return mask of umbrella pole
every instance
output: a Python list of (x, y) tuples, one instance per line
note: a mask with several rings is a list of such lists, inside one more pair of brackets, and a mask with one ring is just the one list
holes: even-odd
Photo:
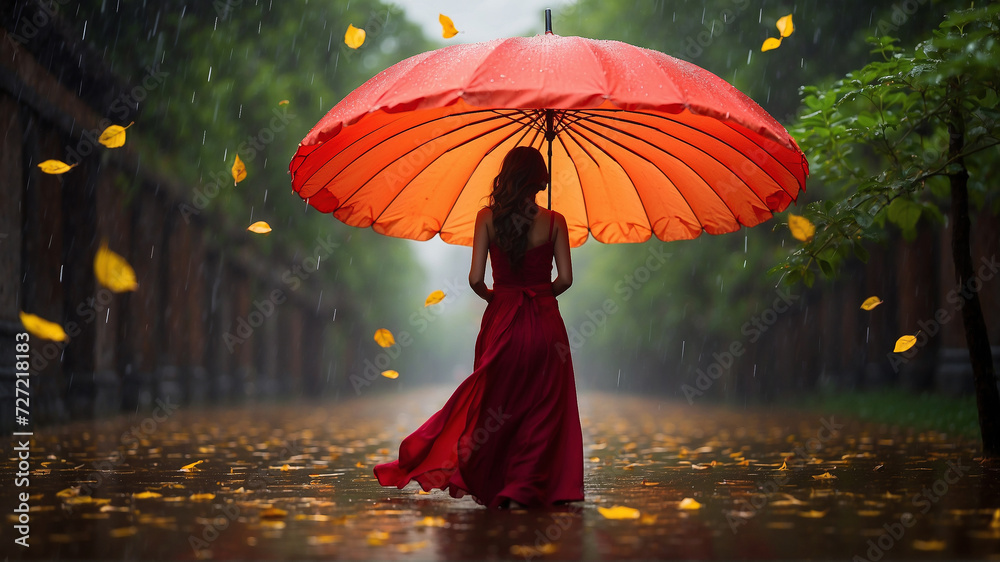
[[(552, 142), (555, 136), (554, 127), (554, 111), (551, 109), (546, 109), (546, 137), (548, 145), (548, 163), (549, 173), (548, 196), (548, 209), (552, 210)], [(552, 34), (552, 30), (551, 9), (545, 9), (545, 33), (548, 35)]]
[(546, 109), (546, 132), (545, 137), (547, 141), (548, 163), (549, 172), (548, 191), (548, 209), (552, 210), (552, 142), (555, 136), (554, 125), (554, 110), (550, 109)]

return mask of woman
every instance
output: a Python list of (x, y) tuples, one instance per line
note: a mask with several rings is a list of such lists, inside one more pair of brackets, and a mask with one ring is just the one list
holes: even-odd
[[(442, 409), (400, 444), (399, 460), (375, 466), (374, 472), (381, 485), (402, 488), (413, 479), (426, 491), (435, 488), (446, 489), (454, 498), (469, 494), (488, 508), (547, 505), (583, 499), (583, 457), (581, 429), (567, 334), (555, 297), (572, 285), (572, 270), (566, 221), (559, 213), (539, 208), (534, 199), (549, 181), (544, 157), (533, 147), (516, 147), (507, 154), (494, 181), (490, 205), (477, 214), (469, 281), (475, 293), (488, 302), (475, 350), (474, 372), (461, 384)], [(495, 284), (490, 290), (484, 280), (487, 254), (490, 259)], [(553, 256), (559, 275), (551, 281)]]

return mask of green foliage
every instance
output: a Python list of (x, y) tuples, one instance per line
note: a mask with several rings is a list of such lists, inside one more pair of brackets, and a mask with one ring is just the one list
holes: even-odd
[[(430, 47), (420, 31), (395, 6), (375, 0), (257, 2), (249, 0), (218, 0), (192, 3), (180, 0), (110, 4), (101, 0), (83, 0), (68, 17), (95, 51), (105, 54), (115, 73), (138, 85), (151, 67), (167, 77), (141, 100), (136, 123), (129, 131), (129, 148), (140, 151), (144, 169), (190, 189), (187, 212), (212, 223), (212, 234), (230, 239), (253, 221), (266, 220), (275, 230), (266, 237), (247, 235), (246, 242), (256, 254), (270, 255), (274, 263), (296, 266), (333, 232), (340, 246), (309, 280), (354, 295), (380, 294), (365, 309), (373, 322), (387, 321), (408, 297), (404, 280), (420, 273), (405, 244), (390, 245), (374, 234), (352, 237), (360, 232), (312, 210), (291, 190), (286, 166), (301, 138), (336, 102), (383, 68)], [(349, 22), (368, 31), (367, 42), (355, 52), (342, 43)], [(230, 172), (237, 153), (247, 166), (248, 177), (235, 187)]]
[(872, 391), (828, 394), (802, 399), (790, 406), (813, 412), (829, 412), (851, 416), (863, 420), (923, 430), (938, 431), (971, 439), (979, 439), (979, 429), (975, 396), (951, 397), (925, 393), (917, 395), (910, 392), (895, 390)]
[[(831, 277), (845, 259), (853, 255), (865, 262), (864, 242), (884, 238), (887, 223), (898, 229), (906, 239), (914, 239), (923, 221), (943, 223), (942, 200), (948, 193), (947, 177), (958, 170), (960, 160), (973, 172), (969, 188), (980, 205), (985, 202), (995, 178), (997, 146), (1000, 141), (997, 65), (1000, 61), (1000, 5), (951, 12), (931, 38), (918, 44), (912, 51), (900, 48), (894, 39), (884, 37), (870, 40), (881, 60), (873, 62), (825, 88), (811, 86), (803, 88), (805, 107), (791, 130), (811, 161), (812, 182), (819, 181), (829, 200), (809, 204), (805, 214), (817, 227), (816, 236), (771, 271), (787, 274), (789, 280), (808, 279), (814, 267)], [(949, 126), (965, 132), (965, 143), (960, 153), (950, 147)], [(956, 111), (961, 121), (952, 121)]]

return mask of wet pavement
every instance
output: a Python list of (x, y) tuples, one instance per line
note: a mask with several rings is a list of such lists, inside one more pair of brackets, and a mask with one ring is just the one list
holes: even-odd
[(1000, 559), (1000, 473), (977, 464), (978, 444), (942, 434), (854, 422), (821, 412), (740, 410), (607, 394), (581, 394), (585, 447), (585, 502), (544, 510), (488, 511), (467, 497), (458, 501), (439, 491), (424, 495), (414, 483), (404, 490), (380, 488), (372, 474), (372, 465), (394, 458), (399, 441), (444, 402), (450, 389), (430, 389), (327, 404), (260, 405), (212, 410), (160, 410), (149, 414), (37, 429), (28, 447), (29, 474), (18, 477), (18, 436), (7, 436), (0, 476), (5, 522), (3, 535), (5, 556), (14, 559), (587, 559)]

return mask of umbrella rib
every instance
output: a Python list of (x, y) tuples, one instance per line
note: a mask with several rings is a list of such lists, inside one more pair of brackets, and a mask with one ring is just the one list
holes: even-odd
[[(580, 128), (588, 131), (599, 137), (608, 141), (634, 154), (645, 161), (658, 170), (675, 186), (675, 190), (688, 207), (694, 217), (695, 217), (704, 232), (704, 224), (689, 200), (681, 190), (676, 188), (677, 182), (673, 181), (665, 171), (661, 169), (647, 157), (630, 150), (608, 136), (588, 126), (580, 125)], [(636, 139), (658, 150), (663, 150), (647, 141), (620, 129), (611, 127), (602, 123), (588, 119), (581, 118), (576, 122), (585, 122), (598, 124), (603, 127), (613, 130), (622, 134)], [(653, 230), (653, 222), (645, 205), (641, 205), (644, 211), (651, 230)], [(712, 192), (719, 198), (730, 212), (732, 214), (732, 210), (718, 194), (713, 188)], [(641, 202), (642, 198), (635, 186), (635, 182), (631, 181), (633, 188), (636, 192), (636, 195)], [(589, 138), (588, 142), (599, 148), (601, 146)], [(602, 148), (600, 149), (611, 158), (614, 159), (607, 151)], [(692, 172), (700, 177), (702, 176), (692, 169)], [(683, 163), (679, 158), (677, 161)], [(582, 137), (586, 138), (586, 136), (581, 134)], [(578, 135), (582, 131), (577, 131)], [(618, 120), (626, 122), (626, 120)], [(734, 219), (737, 218), (733, 214)]]
[[(522, 138), (528, 134), (533, 128), (524, 126), (517, 127), (516, 124), (521, 121), (516, 119), (512, 119), (508, 122), (483, 133), (480, 133), (458, 144), (448, 147), (447, 149), (436, 155), (418, 172), (400, 188), (396, 194), (391, 198), (380, 212), (373, 218), (373, 224), (378, 221), (393, 204), (403, 192), (409, 184), (414, 179), (435, 162), (439, 160), (443, 155), (458, 149), (462, 146), (487, 135), (501, 130), (513, 124), (515, 125), (512, 133), (506, 136), (504, 141), (512, 137), (519, 131), (524, 131)], [(448, 131), (448, 135), (456, 133), (467, 127), (484, 123), (503, 117), (510, 117), (493, 110), (482, 110), (478, 111), (463, 112), (449, 116), (444, 116), (438, 119), (450, 117), (457, 115), (464, 116), (485, 113), (493, 113), (499, 115), (496, 117), (479, 120)], [(442, 228), (449, 218), (454, 207), (454, 201), (453, 201), (447, 214), (441, 222)], [(406, 157), (421, 147), (419, 146), (399, 156), (394, 162)], [(389, 167), (390, 163), (385, 166), (373, 175), (372, 179), (382, 171)], [(489, 150), (491, 153), (502, 141)], [(366, 185), (371, 178), (365, 182)], [(361, 187), (355, 193), (359, 192)]]
[[(697, 145), (679, 138), (653, 126), (643, 123), (627, 119), (622, 119), (615, 117), (605, 117), (610, 120), (629, 123), (636, 126), (657, 130), (670, 137), (699, 151), (722, 166), (728, 169), (717, 157)], [(734, 147), (724, 139), (720, 138), (681, 122), (659, 115), (645, 113), (648, 115), (659, 119), (663, 119), (713, 138), (745, 157), (743, 153)], [(702, 178), (704, 182), (727, 208), (737, 223), (743, 224), (736, 215), (729, 204), (704, 177), (688, 165), (687, 167), (695, 174)], [(611, 129), (645, 143), (661, 151), (663, 150), (659, 147), (638, 136), (595, 120), (589, 121)], [(734, 173), (733, 174), (766, 209), (768, 206), (743, 178)], [(787, 190), (772, 176), (764, 171), (761, 166), (751, 159), (746, 159), (751, 162), (763, 173), (772, 178), (787, 195)], [(684, 163), (681, 159), (677, 161)]]
[[(366, 150), (358, 158), (400, 135), (408, 133), (418, 128), (426, 126), (441, 120), (455, 116), (453, 115), (443, 115), (432, 120), (423, 122), (416, 123), (412, 126), (408, 127), (382, 139), (376, 144)], [(377, 170), (348, 196), (344, 198), (338, 208), (343, 207), (375, 177), (388, 168), (394, 163), (407, 156), (416, 150), (422, 147), (419, 145), (413, 149), (406, 152)], [(502, 115), (497, 115), (466, 124), (459, 128), (449, 131), (449, 134), (459, 131), (463, 128), (484, 123), (506, 117)], [(359, 138), (356, 142), (359, 142), (368, 136), (374, 134), (380, 129), (390, 125), (392, 123), (388, 123)], [(465, 112), (459, 115), (486, 113), (497, 113), (490, 111), (483, 111)], [(327, 182), (330, 183), (336, 180), (336, 175)], [(375, 221), (381, 216), (382, 212), (374, 219)], [(348, 168), (345, 167), (338, 175)], [(328, 162), (334, 158), (330, 157), (327, 161)]]
[[(535, 131), (535, 138), (528, 144), (533, 146), (535, 141), (538, 137), (539, 133), (535, 128), (528, 126), (523, 126), (519, 128), (515, 128), (513, 132), (494, 144), (486, 153), (487, 155), (491, 153), (515, 135), (519, 131), (523, 131), (521, 139), (514, 144), (520, 146), (523, 139), (533, 130)], [(455, 207), (454, 200), (441, 222), (441, 230), (443, 230), (445, 225), (448, 221)], [(449, 148), (447, 152), (457, 149), (457, 146)], [(513, 123), (519, 123), (521, 120), (512, 120)], [(465, 184), (467, 185), (471, 175), (466, 179)], [(459, 191), (459, 197), (464, 189)], [(481, 137), (481, 134), (475, 138)]]
[[(693, 131), (713, 138), (732, 149), (733, 151), (745, 156), (745, 154), (724, 139), (708, 133), (691, 125), (664, 115), (646, 112), (641, 114), (660, 119), (665, 120)], [(729, 128), (761, 149), (762, 152), (794, 178), (795, 174), (780, 160), (774, 157), (769, 151), (765, 150), (753, 139), (740, 130)], [(787, 191), (784, 185), (770, 174), (764, 171), (763, 167), (754, 160), (747, 156), (747, 161), (753, 163), (755, 167), (767, 176), (772, 178), (779, 187), (794, 200), (798, 198)], [(624, 121), (643, 127), (659, 130), (652, 126), (640, 122), (614, 117), (606, 117), (610, 119)], [(708, 155), (718, 162), (718, 159), (691, 142), (676, 139)], [(590, 111), (596, 116), (601, 113), (621, 112), (620, 110), (595, 109)], [(744, 185), (750, 186), (744, 180)]]

